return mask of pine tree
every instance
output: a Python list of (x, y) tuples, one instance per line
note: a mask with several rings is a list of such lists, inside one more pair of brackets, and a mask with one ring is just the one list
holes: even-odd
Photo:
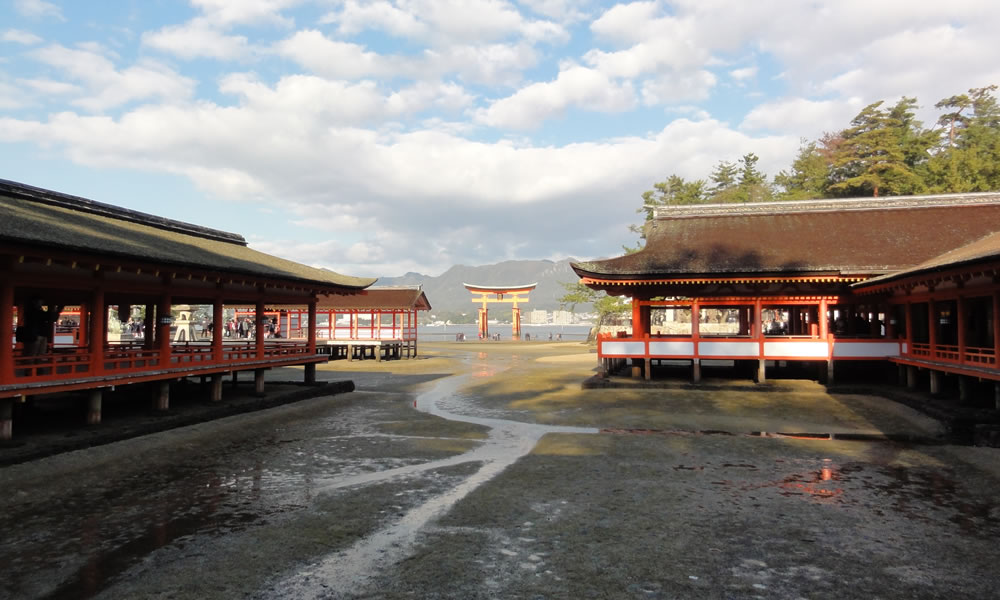
[(816, 142), (807, 142), (803, 139), (797, 156), (792, 165), (791, 172), (781, 171), (774, 179), (775, 185), (781, 187), (783, 191), (777, 196), (782, 200), (797, 200), (822, 198), (826, 196), (829, 172), (829, 160), (818, 148)]
[(711, 203), (727, 203), (739, 201), (738, 192), (738, 177), (739, 171), (736, 165), (728, 161), (720, 161), (708, 178), (713, 184), (709, 191)]
[(840, 133), (843, 140), (834, 151), (831, 173), (831, 185), (827, 188), (834, 194), (848, 196), (858, 195), (903, 194), (920, 193), (924, 188), (923, 182), (909, 162), (917, 155), (916, 150), (924, 138), (919, 130), (919, 123), (913, 119), (911, 112), (916, 100), (909, 98), (904, 98), (890, 110), (882, 109), (883, 101), (868, 105), (852, 120), (851, 126)]

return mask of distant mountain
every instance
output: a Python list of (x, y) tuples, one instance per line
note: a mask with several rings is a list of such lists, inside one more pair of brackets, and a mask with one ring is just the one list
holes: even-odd
[[(562, 261), (536, 260), (505, 261), (497, 264), (471, 267), (462, 265), (455, 265), (439, 276), (429, 276), (411, 272), (399, 277), (381, 277), (375, 285), (421, 285), (433, 308), (432, 313), (466, 312), (474, 313), (476, 309), (471, 293), (464, 288), (464, 283), (495, 286), (504, 285), (520, 285), (537, 283), (537, 288), (529, 293), (529, 302), (521, 307), (524, 312), (534, 309), (557, 310), (561, 307), (558, 299), (566, 293), (560, 282), (576, 282), (580, 280), (569, 265), (577, 259), (567, 259)], [(588, 311), (590, 306), (577, 306), (576, 312)], [(503, 312), (509, 313), (509, 305), (505, 305)], [(491, 307), (491, 316), (495, 313)], [(498, 306), (497, 315), (501, 312)]]

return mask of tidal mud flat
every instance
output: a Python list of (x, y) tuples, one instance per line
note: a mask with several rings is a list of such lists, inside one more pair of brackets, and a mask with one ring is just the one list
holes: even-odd
[(321, 378), (355, 380), (357, 391), (246, 414), (0, 469), (3, 578), (0, 597), (11, 598), (599, 598), (810, 597), (885, 598), (992, 597), (997, 587), (1000, 473), (997, 450), (943, 445), (756, 437), (753, 431), (902, 432), (929, 439), (939, 433), (935, 422), (905, 407), (871, 395), (832, 395), (810, 382), (792, 382), (772, 392), (725, 390), (582, 390), (579, 383), (592, 374), (596, 359), (583, 344), (424, 344), (425, 358), (385, 363), (339, 361), (320, 371)]

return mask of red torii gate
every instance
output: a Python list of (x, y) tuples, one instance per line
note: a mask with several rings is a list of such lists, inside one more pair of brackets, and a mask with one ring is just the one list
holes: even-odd
[(479, 298), (473, 297), (471, 301), (482, 303), (479, 311), (478, 324), (479, 336), (484, 339), (489, 337), (488, 324), (488, 303), (512, 303), (512, 339), (520, 339), (521, 331), (520, 309), (518, 307), (518, 302), (529, 302), (527, 295), (538, 283), (510, 286), (487, 286), (464, 283), (465, 288), (474, 294), (479, 294)]

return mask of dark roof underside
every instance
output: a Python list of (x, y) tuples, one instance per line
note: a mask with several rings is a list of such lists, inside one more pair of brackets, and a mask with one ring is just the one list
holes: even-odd
[(7, 188), (0, 188), (0, 241), (54, 249), (96, 257), (106, 256), (164, 266), (197, 268), (211, 271), (310, 284), (323, 288), (335, 287), (353, 289), (362, 289), (374, 283), (375, 279), (346, 276), (331, 271), (311, 267), (253, 250), (244, 245), (240, 236), (192, 226), (190, 230), (175, 225), (185, 225), (160, 219), (149, 224), (105, 212), (91, 210), (84, 203), (74, 207), (72, 202), (53, 203), (17, 193)]
[(756, 213), (747, 211), (745, 207), (734, 207), (732, 214), (686, 215), (681, 218), (659, 217), (648, 227), (646, 248), (634, 254), (572, 265), (579, 275), (607, 279), (647, 279), (692, 276), (717, 276), (765, 274), (799, 275), (814, 274), (882, 274), (908, 268), (1000, 229), (1000, 198), (999, 194), (994, 202), (925, 206), (881, 207), (874, 201), (869, 208), (859, 209), (856, 203), (842, 210), (805, 210), (795, 213), (793, 203), (774, 205), (769, 212)]

